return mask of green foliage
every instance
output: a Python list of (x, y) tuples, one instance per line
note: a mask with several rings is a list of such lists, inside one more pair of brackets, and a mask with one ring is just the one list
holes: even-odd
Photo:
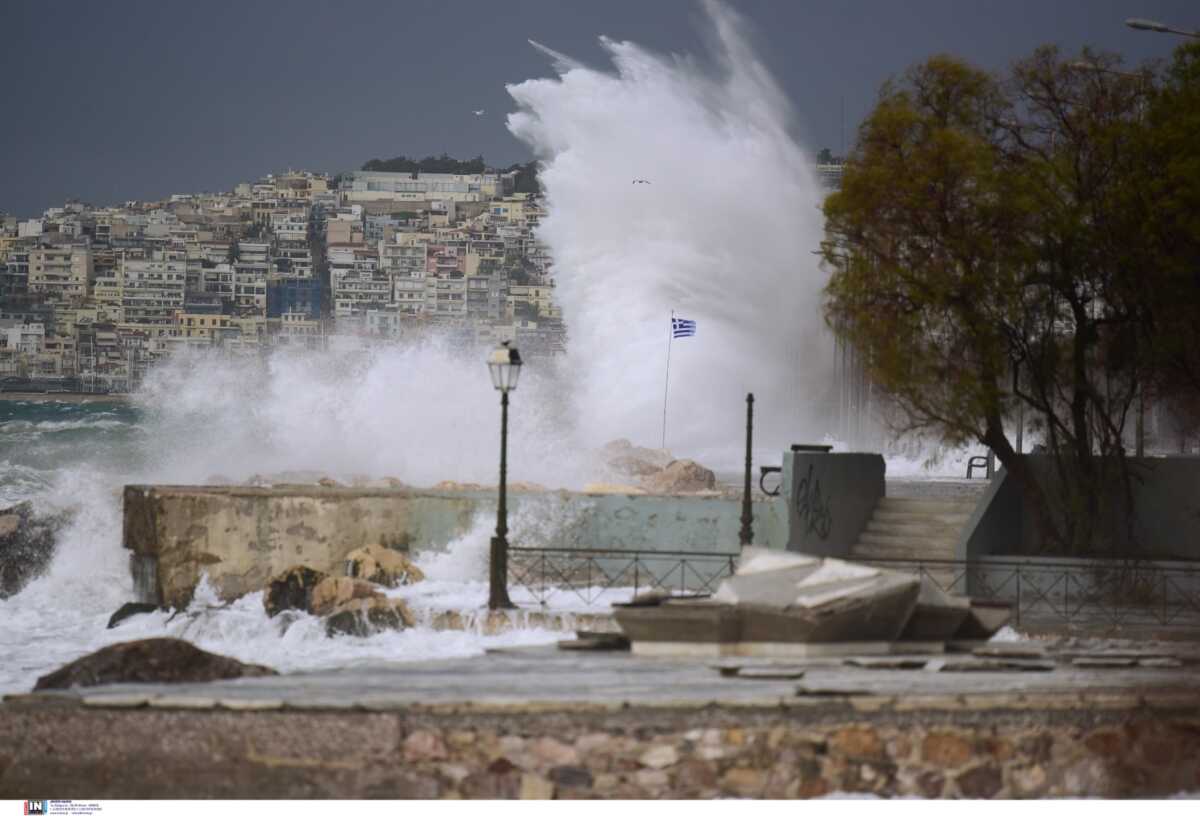
[[(1084, 51), (1083, 58), (1104, 71), (1077, 71), (1054, 48), (1044, 47), (996, 77), (951, 56), (935, 56), (882, 88), (876, 108), (862, 125), (839, 190), (826, 198), (824, 258), (833, 271), (827, 291), (826, 316), (834, 331), (859, 350), (869, 376), (894, 399), (906, 428), (933, 432), (952, 445), (974, 440), (990, 446), (1027, 493), (1047, 545), (1077, 553), (1114, 552), (1133, 542), (1132, 488), (1123, 445), (1136, 396), (1185, 350), (1163, 336), (1167, 326), (1197, 312), (1198, 270), (1200, 143), (1197, 136), (1200, 84), (1195, 52), (1177, 57), (1169, 83), (1147, 102), (1154, 74), (1123, 75), (1116, 57)], [(1053, 481), (1034, 479), (1003, 432), (1020, 409), (1042, 434), (1055, 461)]]
[(361, 167), (362, 171), (391, 172), (408, 172), (460, 174), (477, 174), (486, 172), (487, 168), (482, 155), (466, 160), (458, 160), (444, 153), (439, 156), (430, 156), (417, 160), (402, 155), (386, 160), (376, 158), (368, 161)]
[(515, 193), (527, 193), (533, 195), (538, 195), (542, 192), (538, 177), (539, 167), (538, 162), (534, 160), (523, 164), (518, 163), (506, 168), (505, 172), (516, 172), (514, 188)]

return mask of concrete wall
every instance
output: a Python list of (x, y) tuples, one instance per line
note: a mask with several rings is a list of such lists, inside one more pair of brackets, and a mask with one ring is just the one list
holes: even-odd
[[(132, 571), (142, 600), (178, 607), (188, 604), (203, 572), (223, 598), (230, 599), (262, 588), (271, 576), (300, 563), (325, 571), (337, 571), (347, 551), (372, 543), (404, 551), (443, 550), (453, 541), (475, 530), (477, 535), (490, 535), (495, 519), (495, 493), (485, 492), (423, 491), (379, 489), (331, 488), (304, 485), (269, 488), (237, 487), (126, 486), (124, 500), (124, 546), (132, 552)], [(516, 493), (510, 497), (509, 539), (512, 546), (718, 553), (738, 552), (741, 506), (735, 499), (712, 496), (595, 495), (562, 492)], [(785, 525), (781, 501), (759, 501), (753, 504), (756, 546), (783, 548)]]
[[(1200, 456), (1171, 456), (1130, 459), (1134, 482), (1134, 501), (1139, 551), (1156, 559), (1200, 559)], [(1039, 550), (1034, 518), (1025, 506), (1025, 499), (1018, 485), (1002, 469), (980, 503), (976, 516), (968, 526), (958, 546), (959, 557), (973, 559), (989, 555), (1017, 555), (1048, 554)], [(1055, 483), (1052, 460), (1047, 456), (1025, 456), (1031, 470), (1042, 483), (1051, 486)], [(1125, 526), (1112, 508), (1104, 508), (1113, 516), (1105, 522), (1114, 534), (1119, 534)]]
[(861, 453), (815, 453), (790, 451), (783, 454), (783, 480), (780, 495), (788, 498), (787, 516), (788, 522), (787, 549), (812, 555), (847, 558), (885, 491), (885, 464), (882, 455)]

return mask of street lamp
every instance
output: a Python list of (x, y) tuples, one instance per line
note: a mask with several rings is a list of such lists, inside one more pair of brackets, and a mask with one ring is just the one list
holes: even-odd
[(522, 363), (518, 350), (505, 340), (490, 355), (487, 362), (494, 387), (501, 392), (501, 404), (502, 412), (499, 490), (496, 534), (491, 540), (489, 566), (489, 609), (508, 609), (515, 608), (508, 595), (507, 586), (507, 564), (508, 544), (507, 539), (506, 466), (508, 393), (516, 388)]
[(1160, 22), (1141, 18), (1129, 18), (1124, 22), (1128, 27), (1139, 30), (1151, 31), (1158, 33), (1171, 33), (1183, 36), (1200, 39), (1200, 32), (1173, 28)]

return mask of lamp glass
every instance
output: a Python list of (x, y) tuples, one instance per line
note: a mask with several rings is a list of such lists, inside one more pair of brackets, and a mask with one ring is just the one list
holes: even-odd
[(502, 392), (512, 391), (516, 388), (522, 363), (519, 353), (516, 348), (510, 347), (507, 343), (503, 343), (497, 347), (488, 358), (488, 365), (494, 388)]

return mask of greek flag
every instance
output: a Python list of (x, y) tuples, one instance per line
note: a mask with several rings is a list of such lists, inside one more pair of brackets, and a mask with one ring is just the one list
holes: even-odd
[(694, 336), (696, 332), (696, 321), (687, 319), (677, 318), (672, 318), (672, 334), (673, 338), (677, 338)]

